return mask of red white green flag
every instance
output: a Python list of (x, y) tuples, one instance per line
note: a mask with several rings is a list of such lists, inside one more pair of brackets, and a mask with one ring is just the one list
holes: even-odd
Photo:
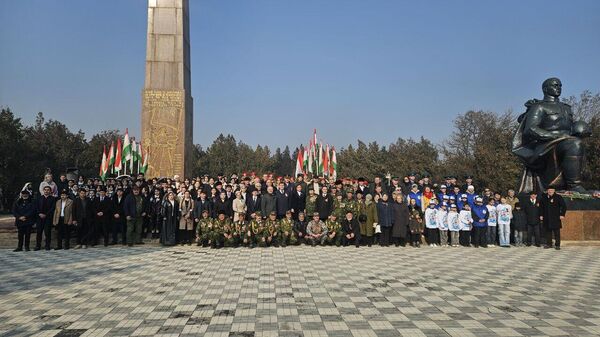
[(101, 163), (100, 168), (100, 178), (104, 181), (106, 178), (108, 170), (108, 164), (106, 152), (106, 146), (103, 146), (103, 154)]
[(116, 152), (114, 165), (114, 169), (116, 172), (120, 172), (121, 171), (123, 166), (122, 163), (122, 146), (120, 136), (117, 141)]
[(114, 141), (111, 141), (111, 145), (109, 149), (108, 158), (108, 165), (111, 172), (112, 173), (114, 173), (115, 156), (114, 147)]
[(331, 176), (335, 179), (337, 179), (337, 163), (336, 152), (334, 147), (332, 147), (331, 152), (331, 157), (330, 176)]

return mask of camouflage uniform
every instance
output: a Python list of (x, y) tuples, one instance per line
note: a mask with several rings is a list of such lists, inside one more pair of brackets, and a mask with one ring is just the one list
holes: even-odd
[(343, 235), (344, 235), (342, 231), (341, 224), (336, 220), (328, 219), (324, 222), (327, 227), (328, 231), (326, 242), (329, 244), (335, 244), (336, 246), (340, 246)]
[(260, 215), (258, 215), (250, 222), (249, 227), (250, 234), (251, 236), (252, 246), (254, 246), (258, 245), (263, 246), (265, 245), (263, 241), (263, 236), (265, 228), (265, 224)]
[(357, 201), (353, 199), (347, 199), (344, 201), (345, 205), (345, 211), (343, 215), (344, 217), (347, 212), (352, 212), (352, 213), (355, 218), (359, 218), (358, 217), (359, 206)]
[(212, 238), (212, 247), (223, 247), (225, 242), (224, 234), (226, 231), (230, 232), (231, 224), (229, 218), (222, 219), (224, 220), (215, 219), (213, 223)]
[(265, 243), (268, 244), (266, 245), (273, 244), (277, 246), (281, 243), (278, 240), (279, 225), (279, 221), (275, 219), (275, 220), (268, 218), (265, 221), (265, 230), (263, 235), (265, 239)]
[(235, 235), (236, 241), (236, 245), (242, 244), (247, 245), (251, 244), (251, 237), (252, 236), (248, 237), (249, 224), (248, 221), (240, 219), (234, 223)]
[(332, 214), (336, 216), (337, 219), (341, 219), (345, 213), (346, 204), (344, 200), (340, 201), (336, 198), (334, 201), (333, 205), (333, 209)]
[(208, 245), (208, 243), (210, 236), (210, 232), (212, 229), (213, 219), (209, 217), (207, 218), (202, 218), (200, 219), (196, 229), (196, 236), (198, 241), (198, 245), (202, 245), (204, 246)]
[(311, 196), (306, 197), (305, 214), (312, 215), (315, 211), (317, 195), (316, 194), (311, 197)]
[(292, 230), (293, 228), (293, 224), (294, 220), (286, 218), (280, 220), (279, 229), (277, 236), (277, 240), (280, 245), (285, 246), (289, 244), (295, 245), (297, 241), (295, 235)]

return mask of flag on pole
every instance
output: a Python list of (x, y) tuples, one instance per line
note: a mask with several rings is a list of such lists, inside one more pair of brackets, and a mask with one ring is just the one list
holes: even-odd
[(303, 173), (303, 166), (302, 166), (304, 161), (303, 158), (303, 154), (302, 149), (301, 147), (298, 151), (296, 163), (295, 176), (297, 177), (298, 175)]
[(127, 164), (131, 159), (132, 161), (132, 152), (131, 154), (132, 149), (128, 133), (128, 129), (126, 129), (126, 131), (124, 139), (123, 150), (122, 154), (123, 156), (124, 162), (123, 166), (125, 167), (125, 172), (126, 170)]
[(303, 168), (303, 172), (306, 174), (308, 171), (308, 153), (306, 148), (303, 148), (303, 162), (302, 166)]
[(317, 175), (323, 174), (323, 148), (322, 143), (319, 143), (318, 155), (317, 158), (318, 162), (317, 169)]
[(104, 144), (103, 149), (103, 154), (101, 163), (100, 168), (100, 175), (99, 173), (100, 178), (104, 181), (106, 178), (107, 173), (108, 169), (108, 164), (106, 152), (106, 147)]
[(132, 175), (134, 172), (134, 167), (135, 163), (137, 160), (137, 145), (134, 138), (133, 140), (132, 138), (131, 145), (131, 152), (130, 156), (131, 160), (130, 163), (130, 169)]
[(121, 171), (123, 166), (122, 163), (122, 146), (120, 137), (118, 137), (116, 151), (115, 159), (114, 168), (116, 172), (120, 172)]
[(114, 149), (114, 141), (111, 141), (111, 145), (109, 149), (108, 158), (108, 166), (112, 174), (113, 173), (114, 173), (115, 156)]
[(323, 157), (323, 175), (325, 176), (329, 176), (329, 146), (327, 143), (326, 148)]
[(148, 167), (148, 151), (147, 149), (144, 153), (143, 151), (142, 161), (143, 163), (140, 170), (141, 173), (146, 174)]
[(332, 147), (331, 154), (331, 176), (335, 179), (337, 179), (337, 161), (335, 147)]
[(312, 174), (314, 171), (313, 169), (315, 157), (314, 154), (313, 144), (313, 140), (312, 139), (309, 141), (308, 160), (308, 172)]

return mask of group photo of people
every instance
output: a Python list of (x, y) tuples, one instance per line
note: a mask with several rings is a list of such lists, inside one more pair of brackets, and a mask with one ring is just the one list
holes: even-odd
[[(563, 199), (553, 188), (539, 195), (535, 192), (517, 197), (514, 190), (494, 191), (477, 185), (475, 177), (467, 175), (460, 180), (450, 175), (434, 183), (428, 174), (418, 175), (412, 172), (401, 178), (388, 175), (368, 180), (364, 177), (339, 179), (319, 177), (258, 175), (205, 176), (193, 178), (178, 177), (146, 179), (143, 174), (105, 179), (69, 179), (62, 173), (57, 181), (49, 172), (39, 186), (29, 183), (24, 186), (12, 209), (18, 231), (18, 243), (15, 251), (30, 250), (31, 235), (35, 234), (34, 250), (66, 249), (116, 245), (130, 246), (144, 244), (144, 239), (166, 246), (193, 245), (216, 248), (229, 247), (284, 247), (289, 245), (378, 246), (483, 247), (514, 247), (529, 246), (560, 249), (560, 227), (567, 210)], [(72, 236), (77, 244), (71, 247)], [(55, 234), (56, 246), (51, 246)]]

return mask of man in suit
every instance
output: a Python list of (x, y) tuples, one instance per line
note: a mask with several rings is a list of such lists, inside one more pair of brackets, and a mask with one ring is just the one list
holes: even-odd
[(276, 193), (276, 200), (277, 210), (276, 208), (277, 215), (277, 219), (283, 219), (290, 208), (290, 195), (285, 188), (285, 184), (281, 181), (278, 185), (278, 189)]
[(81, 188), (78, 192), (78, 197), (75, 199), (73, 207), (73, 223), (77, 229), (77, 244), (76, 249), (81, 248), (86, 248), (91, 243), (91, 239), (90, 235), (93, 224), (94, 216), (93, 209), (93, 205), (91, 201), (87, 196), (87, 193), (85, 189)]
[(534, 244), (538, 247), (542, 246), (541, 245), (540, 228), (540, 216), (539, 201), (537, 197), (537, 193), (534, 191), (532, 191), (528, 200), (521, 203), (524, 212), (526, 216), (527, 224), (527, 245), (530, 246)]
[(546, 194), (541, 197), (540, 204), (540, 219), (542, 222), (542, 226), (545, 232), (546, 242), (545, 249), (552, 248), (552, 239), (554, 235), (554, 246), (556, 250), (560, 250), (560, 230), (562, 226), (562, 220), (564, 220), (567, 210), (565, 201), (561, 196), (555, 193), (555, 188), (549, 187)]
[(292, 212), (294, 220), (298, 220), (298, 214), (305, 211), (306, 199), (306, 194), (302, 184), (296, 184), (295, 190), (291, 196), (290, 208)]
[(41, 249), (42, 233), (45, 237), (45, 250), (50, 250), (52, 223), (56, 201), (56, 198), (52, 194), (52, 190), (51, 186), (47, 185), (42, 188), (43, 193), (36, 201), (36, 213), (38, 217), (37, 221), (36, 236), (36, 245), (34, 249), (36, 251)]
[(319, 217), (322, 221), (326, 221), (330, 216), (333, 209), (334, 203), (334, 196), (330, 195), (326, 186), (321, 187), (321, 193), (317, 197), (315, 207), (315, 212), (319, 213)]
[(66, 189), (62, 189), (60, 193), (60, 198), (56, 201), (54, 214), (53, 215), (53, 224), (57, 229), (57, 246), (56, 250), (60, 250), (63, 249), (63, 241), (64, 243), (64, 249), (68, 250), (70, 247), (70, 233), (71, 229), (70, 226), (73, 220), (72, 214), (73, 216), (73, 201), (68, 197), (70, 192)]
[(109, 240), (109, 234), (111, 231), (112, 202), (109, 197), (106, 196), (106, 187), (102, 186), (99, 193), (99, 197), (95, 199), (93, 203), (94, 207), (95, 225), (94, 235), (92, 244), (93, 246), (97, 244), (99, 235), (102, 234), (104, 242), (104, 247), (108, 246)]
[(130, 248), (134, 244), (143, 244), (141, 236), (143, 228), (143, 219), (146, 215), (147, 205), (147, 201), (140, 193), (140, 189), (138, 186), (134, 186), (131, 193), (125, 198), (124, 205), (124, 209), (127, 225), (127, 243)]
[(247, 213), (251, 215), (256, 213), (256, 212), (261, 210), (261, 198), (259, 195), (259, 190), (257, 189), (252, 189), (252, 192), (250, 197), (246, 200), (247, 208)]
[(117, 244), (118, 240), (118, 234), (121, 233), (122, 245), (126, 245), (126, 226), (124, 210), (124, 192), (122, 188), (117, 188), (116, 194), (113, 198), (112, 203), (112, 244)]

